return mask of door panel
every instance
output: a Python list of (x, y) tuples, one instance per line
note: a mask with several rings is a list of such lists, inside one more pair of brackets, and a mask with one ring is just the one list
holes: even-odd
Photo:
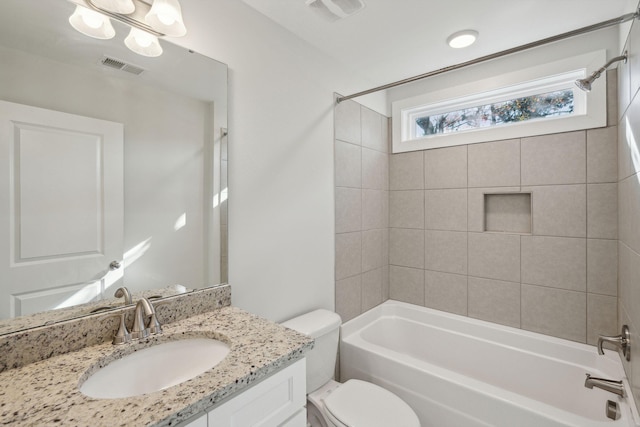
[(0, 318), (12, 317), (98, 299), (107, 287), (115, 285), (123, 274), (110, 273), (109, 264), (114, 260), (122, 260), (123, 247), (123, 126), (117, 123), (0, 101), (0, 156), (2, 176), (0, 180), (0, 246)]

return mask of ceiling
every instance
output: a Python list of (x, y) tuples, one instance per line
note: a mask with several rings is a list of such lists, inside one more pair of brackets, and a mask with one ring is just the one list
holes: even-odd
[[(633, 11), (636, 0), (402, 0), (364, 0), (365, 8), (346, 18), (330, 23), (311, 11), (304, 0), (242, 0), (249, 5), (288, 30), (339, 61), (357, 70), (375, 85), (381, 85), (493, 53), (617, 17)], [(463, 49), (452, 49), (446, 43), (447, 36), (464, 28), (479, 31), (479, 38), (473, 46)]]

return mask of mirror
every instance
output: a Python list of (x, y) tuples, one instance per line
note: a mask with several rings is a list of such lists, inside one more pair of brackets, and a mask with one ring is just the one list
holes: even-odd
[(117, 287), (126, 286), (133, 294), (160, 297), (227, 282), (227, 244), (227, 65), (162, 40), (163, 55), (153, 59), (130, 52), (123, 43), (131, 28), (112, 19), (116, 35), (112, 40), (95, 40), (74, 30), (67, 21), (77, 5), (67, 0), (2, 0), (0, 8), (0, 194), (0, 334), (76, 317), (122, 305), (124, 299), (113, 297)]

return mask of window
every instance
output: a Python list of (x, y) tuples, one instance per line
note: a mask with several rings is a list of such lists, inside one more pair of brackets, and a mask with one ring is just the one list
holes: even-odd
[(517, 98), (483, 105), (464, 108), (433, 115), (423, 114), (414, 119), (416, 127), (416, 136), (419, 137), (480, 129), (488, 127), (519, 123), (524, 121), (568, 115), (574, 113), (574, 94), (571, 88), (557, 91)]
[[(393, 152), (400, 152), (513, 138), (597, 127), (606, 125), (606, 86), (603, 77), (589, 94), (575, 87), (575, 80), (586, 76), (587, 72), (606, 61), (605, 52), (600, 51), (504, 75), (462, 86), (425, 94), (400, 101), (393, 102)], [(486, 89), (477, 93), (478, 87)]]

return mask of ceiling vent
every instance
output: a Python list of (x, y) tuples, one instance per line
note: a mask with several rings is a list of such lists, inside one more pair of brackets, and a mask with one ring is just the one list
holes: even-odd
[(135, 75), (139, 75), (145, 71), (144, 69), (134, 65), (126, 63), (117, 59), (105, 56), (101, 61), (104, 66), (119, 70), (130, 73)]
[(306, 0), (306, 4), (318, 15), (327, 21), (333, 22), (347, 17), (354, 14), (364, 8), (364, 4), (362, 0)]

